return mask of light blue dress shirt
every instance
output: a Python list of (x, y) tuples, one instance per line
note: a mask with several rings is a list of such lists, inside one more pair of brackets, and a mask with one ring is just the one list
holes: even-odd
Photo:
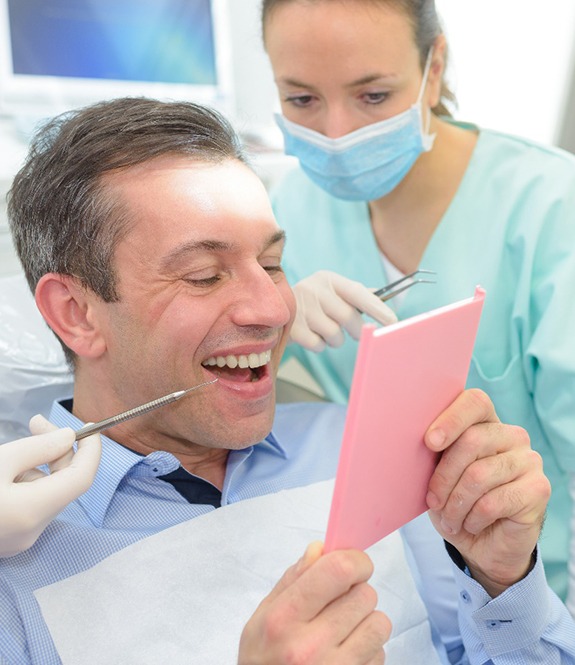
[[(541, 552), (550, 585), (565, 599), (567, 591), (571, 503), (568, 490), (569, 475), (575, 473), (575, 348), (570, 332), (575, 329), (575, 155), (501, 133), (481, 129), (468, 167), (455, 195), (425, 249), (419, 267), (436, 271), (437, 284), (416, 286), (406, 292), (396, 311), (401, 320), (473, 295), (477, 283), (487, 290), (467, 385), (482, 389), (491, 397), (501, 421), (525, 427), (535, 449), (543, 456), (544, 468), (553, 488), (541, 544)], [(272, 195), (274, 213), (287, 235), (283, 266), (291, 285), (319, 270), (332, 270), (374, 289), (387, 283), (383, 262), (374, 238), (367, 203), (337, 200), (319, 188), (298, 168), (289, 174)], [(358, 342), (348, 338), (342, 347), (314, 353), (290, 344), (285, 357), (294, 354), (321, 386), (330, 401), (345, 403), (349, 394)]]
[[(60, 514), (30, 550), (11, 558), (0, 560), (0, 664), (5, 665), (57, 665), (60, 661), (33, 594), (34, 590), (85, 570), (127, 545), (181, 522), (216, 509), (211, 506), (190, 504), (169, 484), (157, 478), (179, 467), (178, 459), (166, 452), (155, 452), (144, 458), (103, 436), (103, 456), (93, 487)], [(575, 663), (575, 624), (561, 602), (547, 587), (540, 562), (525, 579), (492, 601), (481, 587), (451, 562), (437, 533), (423, 515), (403, 529), (410, 564), (433, 623), (435, 643), (444, 663), (489, 663), (510, 665)], [(222, 505), (288, 488), (298, 487), (334, 477), (345, 414), (344, 408), (335, 404), (279, 404), (273, 433), (258, 444), (243, 450), (230, 452), (222, 495)], [(82, 423), (56, 403), (49, 418), (57, 425), (78, 428)]]

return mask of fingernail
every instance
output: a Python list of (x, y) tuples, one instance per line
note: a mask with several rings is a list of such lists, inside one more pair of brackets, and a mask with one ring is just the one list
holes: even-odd
[(427, 438), (428, 443), (434, 448), (439, 449), (443, 446), (446, 439), (445, 433), (440, 429), (433, 429), (428, 433)]
[(304, 554), (296, 564), (296, 571), (299, 572), (303, 570), (309, 566), (317, 560), (321, 555), (323, 551), (323, 543), (319, 541), (314, 541), (308, 545)]
[(309, 564), (314, 562), (322, 556), (323, 552), (323, 541), (312, 541), (308, 546), (304, 555), (304, 561)]

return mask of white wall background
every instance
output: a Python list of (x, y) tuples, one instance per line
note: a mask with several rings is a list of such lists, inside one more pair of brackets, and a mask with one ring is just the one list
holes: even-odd
[(555, 143), (562, 120), (569, 78), (575, 74), (575, 1), (569, 0), (436, 0), (451, 50), (452, 66), (450, 76), (460, 103), (457, 117), (489, 127), (518, 134), (548, 143)]

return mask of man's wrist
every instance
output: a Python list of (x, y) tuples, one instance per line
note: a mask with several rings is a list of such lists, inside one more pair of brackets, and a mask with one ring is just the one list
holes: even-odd
[(535, 548), (531, 554), (529, 561), (525, 565), (523, 572), (515, 576), (513, 580), (495, 580), (486, 574), (480, 569), (469, 566), (459, 551), (453, 545), (446, 541), (444, 541), (445, 546), (448, 553), (453, 562), (465, 573), (483, 587), (490, 597), (495, 598), (506, 590), (526, 577), (533, 569), (537, 561), (537, 548)]

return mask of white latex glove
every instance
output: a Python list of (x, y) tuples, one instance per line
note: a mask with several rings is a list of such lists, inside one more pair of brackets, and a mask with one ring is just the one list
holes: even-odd
[(363, 312), (383, 325), (387, 325), (398, 321), (395, 313), (368, 288), (362, 284), (330, 271), (319, 271), (297, 283), (293, 288), (297, 305), (296, 316), (290, 334), (290, 341), (299, 344), (306, 349), (318, 352), (322, 351), (326, 346), (337, 347), (341, 346), (345, 340), (344, 330), (355, 339), (359, 339), (362, 326), (366, 323), (359, 312)]
[[(30, 422), (32, 436), (0, 445), (0, 557), (12, 556), (31, 547), (51, 520), (68, 504), (89, 488), (97, 471), (101, 453), (100, 435), (93, 435), (78, 442), (78, 450), (74, 453), (73, 446), (75, 439), (74, 431), (69, 428), (59, 429), (37, 414)], [(46, 474), (34, 467), (49, 463), (50, 475)]]

